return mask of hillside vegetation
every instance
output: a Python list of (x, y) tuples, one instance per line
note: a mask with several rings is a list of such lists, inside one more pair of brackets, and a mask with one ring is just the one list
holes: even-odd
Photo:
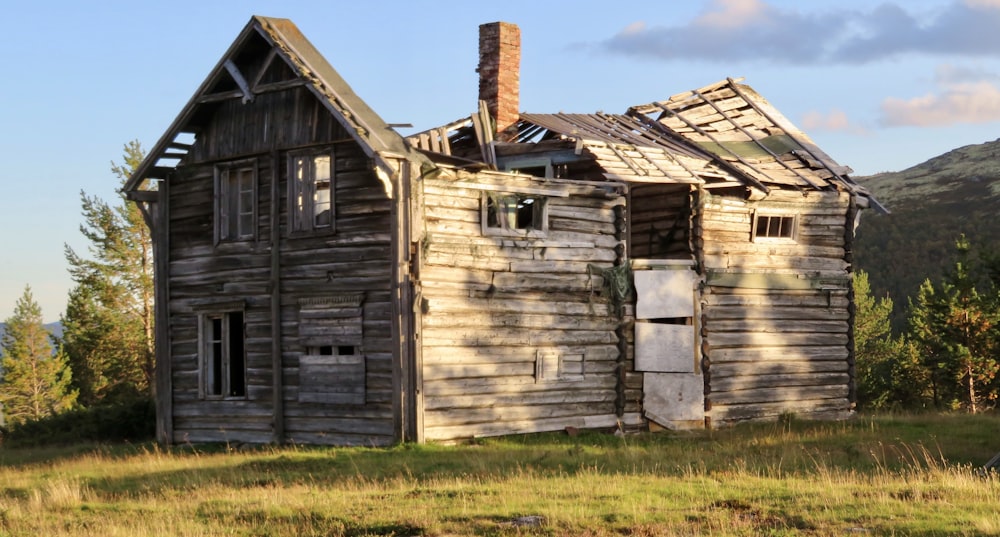
[(902, 171), (854, 178), (860, 183), (868, 187), (878, 199), (893, 212), (889, 215), (879, 215), (867, 210), (858, 229), (855, 256), (856, 267), (869, 273), (872, 292), (876, 297), (891, 296), (896, 306), (893, 325), (897, 330), (902, 328), (908, 297), (915, 297), (921, 282), (927, 278), (938, 283), (946, 267), (954, 264), (956, 239), (962, 234), (967, 235), (975, 251), (1000, 251), (1000, 224), (996, 221), (1000, 210), (1000, 140), (962, 147)]

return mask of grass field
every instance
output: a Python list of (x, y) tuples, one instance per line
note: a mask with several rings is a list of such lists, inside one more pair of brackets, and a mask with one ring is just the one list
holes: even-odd
[(488, 440), (460, 446), (408, 445), (387, 449), (295, 447), (185, 446), (164, 450), (152, 445), (81, 446), (39, 450), (0, 449), (0, 535), (196, 536), (201, 535), (282, 536), (550, 535), (554, 536), (755, 535), (1000, 535), (1000, 478), (979, 468), (1000, 449), (1000, 415), (864, 416), (848, 422), (819, 423), (790, 420), (717, 431), (617, 436), (599, 433), (535, 435)]

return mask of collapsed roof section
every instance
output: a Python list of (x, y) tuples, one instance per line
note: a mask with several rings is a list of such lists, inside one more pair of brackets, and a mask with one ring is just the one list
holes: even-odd
[(496, 168), (496, 153), (511, 144), (552, 144), (557, 141), (572, 143), (577, 153), (588, 152), (603, 170), (606, 179), (642, 182), (697, 183), (712, 188), (743, 185), (766, 192), (773, 188), (805, 191), (840, 189), (856, 194), (859, 202), (887, 212), (868, 192), (849, 177), (851, 169), (836, 162), (757, 93), (739, 80), (729, 78), (721, 82), (673, 96), (666, 100), (632, 107), (624, 114), (521, 114), (516, 137), (508, 143), (495, 142), (490, 136), (489, 119), (481, 103), (480, 112), (466, 119), (410, 136), (406, 140), (422, 151), (456, 157)]

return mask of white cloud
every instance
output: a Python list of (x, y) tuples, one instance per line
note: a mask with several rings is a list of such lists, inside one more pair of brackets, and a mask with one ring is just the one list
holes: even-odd
[(817, 131), (845, 132), (853, 134), (863, 135), (868, 134), (868, 130), (861, 125), (852, 122), (844, 111), (839, 109), (833, 109), (826, 113), (814, 110), (804, 114), (802, 121), (802, 127), (806, 132)]
[(706, 11), (692, 21), (693, 25), (707, 27), (730, 29), (767, 21), (769, 6), (760, 0), (713, 0)]
[(617, 54), (650, 57), (663, 60), (687, 59), (726, 62), (738, 60), (756, 60), (788, 64), (812, 64), (818, 62), (852, 64), (868, 63), (907, 54), (1000, 57), (1000, 0), (953, 0), (937, 11), (922, 12), (900, 1), (881, 3), (867, 11), (840, 9), (822, 12), (803, 8), (780, 8), (763, 0), (710, 0), (702, 12), (690, 20), (671, 25), (657, 25), (651, 21), (632, 24), (600, 45), (604, 49)]
[(942, 126), (960, 123), (984, 123), (1000, 121), (1000, 88), (987, 81), (950, 84), (943, 88), (943, 91), (909, 99), (887, 98), (882, 102), (880, 123), (886, 126), (917, 126), (921, 127)]

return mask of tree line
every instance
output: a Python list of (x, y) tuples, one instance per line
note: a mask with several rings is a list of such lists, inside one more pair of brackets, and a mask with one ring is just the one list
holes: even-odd
[(909, 410), (922, 409), (963, 410), (973, 413), (995, 408), (1000, 394), (1000, 253), (974, 248), (963, 234), (956, 240), (951, 265), (938, 282), (925, 279), (915, 297), (909, 298), (905, 311), (906, 327), (897, 333), (891, 327), (894, 305), (889, 297), (876, 299), (871, 294), (867, 274), (860, 272), (855, 275), (854, 286), (856, 312), (855, 325), (856, 372), (858, 401), (862, 408), (874, 410), (888, 409)]
[[(79, 229), (89, 243), (85, 256), (65, 245), (65, 253), (73, 283), (61, 321), (64, 330), (60, 338), (55, 338), (44, 328), (41, 310), (28, 286), (17, 301), (0, 344), (1, 365), (0, 400), (5, 427), (9, 429), (70, 411), (146, 403), (152, 399), (154, 356), (153, 325), (153, 274), (151, 237), (140, 210), (122, 195), (112, 203), (81, 191), (83, 223)], [(143, 159), (145, 153), (137, 140), (124, 145), (122, 164), (111, 163), (111, 171), (123, 184)]]

